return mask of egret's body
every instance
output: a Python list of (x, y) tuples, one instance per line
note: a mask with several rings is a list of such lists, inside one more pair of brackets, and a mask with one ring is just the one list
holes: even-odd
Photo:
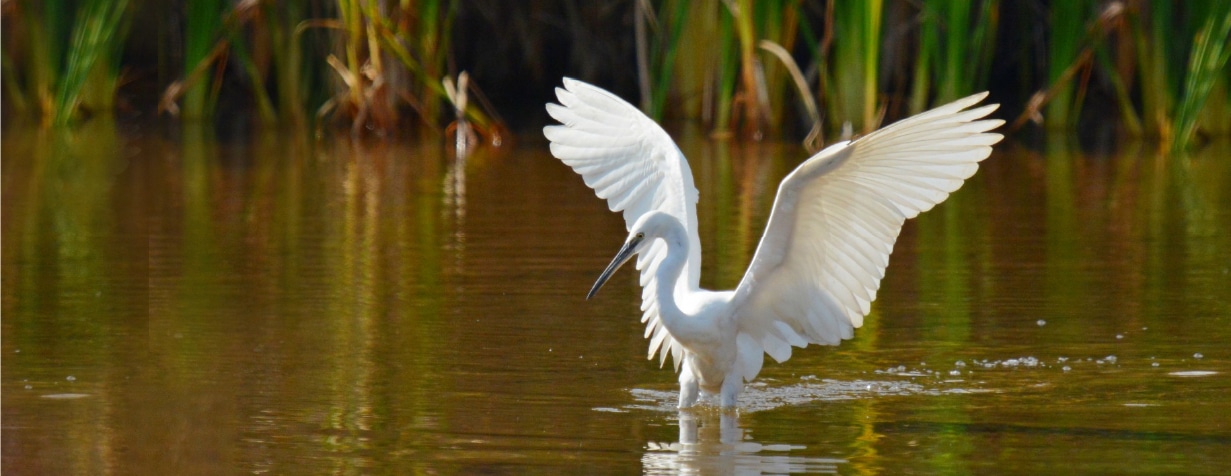
[(758, 375), (766, 352), (779, 363), (790, 358), (792, 348), (812, 344), (835, 345), (851, 336), (869, 311), (903, 221), (941, 202), (977, 170), (977, 163), (987, 157), (1001, 135), (987, 132), (1004, 121), (980, 120), (996, 108), (995, 104), (968, 110), (986, 95), (975, 95), (904, 120), (853, 141), (838, 142), (808, 159), (782, 181), (763, 238), (740, 284), (732, 291), (710, 291), (699, 288), (700, 250), (695, 207), (698, 198), (687, 161), (664, 130), (630, 104), (601, 89), (569, 78), (557, 94), (561, 104), (548, 104), (548, 113), (563, 124), (544, 128), (553, 154), (580, 174), (613, 211), (622, 211), (630, 233), (624, 245), (591, 290), (591, 297), (620, 266), (636, 255), (641, 276), (643, 320), (647, 325), (650, 358), (659, 353), (661, 364), (670, 353), (680, 374), (680, 408), (694, 405), (702, 393), (719, 394), (722, 407), (734, 406), (744, 383)]

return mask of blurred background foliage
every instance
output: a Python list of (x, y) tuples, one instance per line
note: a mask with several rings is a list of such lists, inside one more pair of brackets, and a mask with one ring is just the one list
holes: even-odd
[(545, 120), (542, 107), (563, 75), (593, 82), (627, 97), (657, 120), (697, 122), (714, 137), (803, 137), (811, 149), (845, 126), (856, 133), (977, 91), (990, 90), (1012, 132), (1023, 128), (1109, 137), (1137, 136), (1157, 141), (1165, 149), (1179, 149), (1231, 131), (1231, 97), (1228, 93), (1231, 25), (1231, 2), (1220, 0), (1019, 0), (871, 0), (852, 2), (813, 0), (754, 1), (750, 0), (507, 1), (484, 0), (3, 0), (3, 111), (6, 123), (36, 121), (44, 127), (71, 127), (98, 116), (222, 124), (281, 124), (348, 131), (353, 135), (443, 134), (460, 124), (474, 129), (473, 140), (499, 144), (508, 129), (530, 133)]

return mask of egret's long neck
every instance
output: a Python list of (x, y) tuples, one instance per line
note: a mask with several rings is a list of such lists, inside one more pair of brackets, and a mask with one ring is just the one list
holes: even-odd
[(673, 337), (685, 342), (702, 330), (703, 324), (697, 321), (692, 313), (698, 312), (690, 306), (684, 306), (690, 309), (681, 309), (677, 299), (686, 299), (698, 292), (682, 277), (689, 253), (687, 233), (680, 224), (676, 223), (661, 237), (668, 244), (665, 256), (655, 272), (655, 290), (659, 311), (663, 324)]

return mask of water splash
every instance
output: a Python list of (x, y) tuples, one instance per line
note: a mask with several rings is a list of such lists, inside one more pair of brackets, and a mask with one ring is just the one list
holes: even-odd
[[(739, 399), (739, 412), (744, 413), (770, 410), (786, 406), (806, 405), (818, 402), (837, 401), (894, 396), (926, 395), (933, 396), (958, 393), (983, 393), (991, 390), (962, 388), (944, 388), (907, 381), (877, 380), (857, 380), (845, 381), (804, 377), (799, 383), (781, 386), (761, 381), (748, 384)], [(628, 410), (647, 410), (665, 412), (677, 412), (678, 395), (674, 390), (630, 389), (635, 402), (621, 407)], [(716, 396), (702, 396), (701, 405), (716, 408), (718, 403)], [(940, 382), (943, 383), (961, 383), (961, 380)]]

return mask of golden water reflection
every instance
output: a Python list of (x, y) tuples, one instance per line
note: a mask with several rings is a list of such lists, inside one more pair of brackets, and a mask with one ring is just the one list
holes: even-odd
[[(814, 378), (840, 387), (868, 380), (909, 383), (923, 390), (901, 395), (802, 396), (788, 404), (731, 415), (677, 414), (631, 407), (630, 389), (671, 391), (675, 375), (646, 361), (633, 275), (617, 278), (592, 302), (583, 295), (624, 235), (619, 219), (540, 144), (457, 157), (438, 144), (324, 142), (284, 130), (221, 142), (212, 130), (135, 131), (129, 126), (95, 122), (71, 135), (6, 130), (3, 141), (3, 471), (15, 474), (84, 474), (513, 472), (604, 467), (613, 472), (733, 468), (854, 473), (985, 472), (989, 461), (1042, 471), (1062, 465), (1094, 471), (1217, 472), (1231, 443), (1226, 319), (1231, 318), (1231, 149), (1222, 142), (1180, 158), (1132, 147), (1115, 157), (1082, 155), (1063, 142), (1003, 149), (947, 204), (906, 225), (868, 323), (843, 347), (801, 350), (785, 365), (766, 365), (761, 382), (769, 389), (807, 388)], [(706, 286), (729, 287), (738, 281), (764, 224), (777, 183), (804, 155), (795, 145), (683, 141), (697, 177)]]

